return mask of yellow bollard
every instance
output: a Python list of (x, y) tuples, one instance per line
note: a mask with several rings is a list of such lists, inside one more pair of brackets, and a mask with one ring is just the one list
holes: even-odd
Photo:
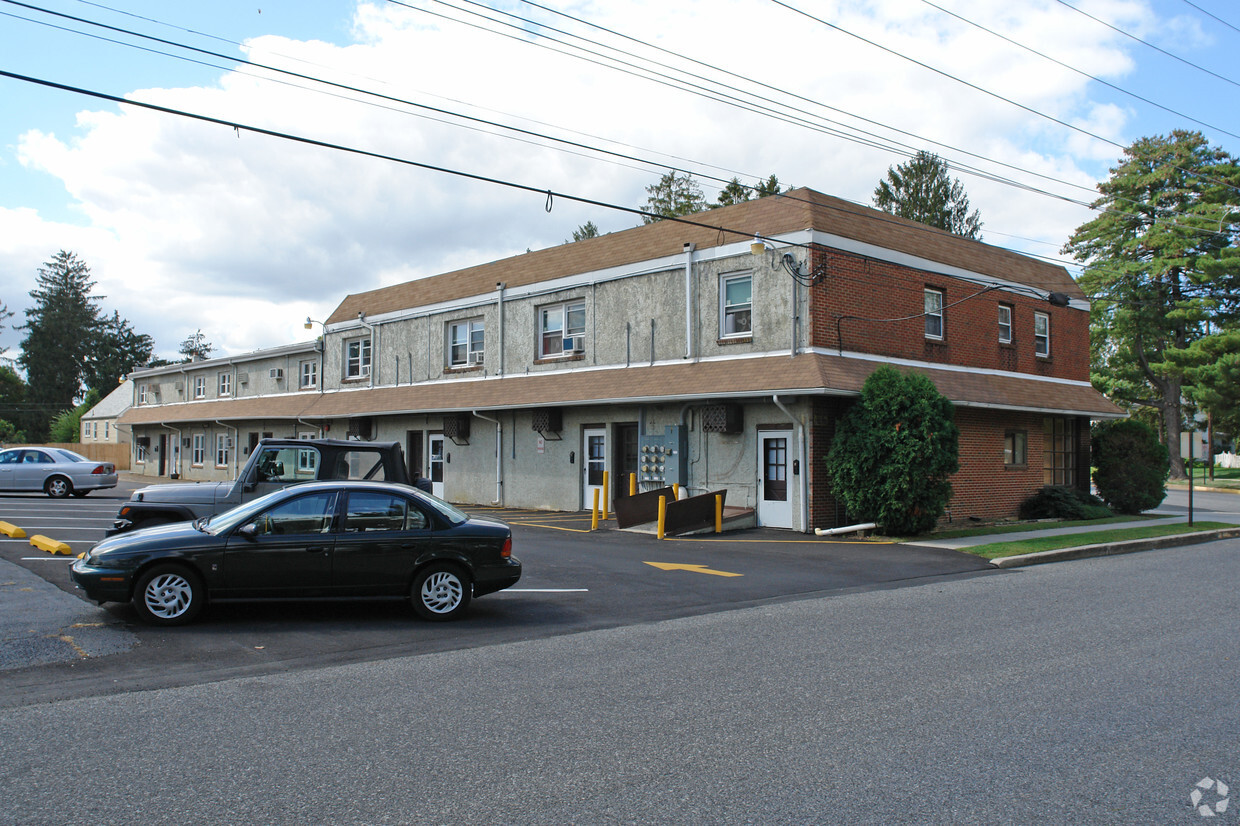
[(673, 497), (673, 501), (679, 501), (679, 483), (672, 483)]
[(723, 494), (715, 494), (715, 533), (722, 533), (723, 509)]
[(661, 540), (665, 538), (665, 529), (666, 509), (667, 499), (665, 495), (660, 495), (659, 498), (657, 527), (657, 538)]
[(637, 493), (637, 473), (631, 473), (629, 477), (629, 495), (634, 497)]
[(599, 520), (599, 500), (600, 492), (598, 488), (594, 488), (593, 493), (592, 522), (592, 526), (591, 530), (598, 530)]
[(602, 502), (602, 518), (605, 522), (608, 518), (609, 486), (609, 471), (603, 471)]

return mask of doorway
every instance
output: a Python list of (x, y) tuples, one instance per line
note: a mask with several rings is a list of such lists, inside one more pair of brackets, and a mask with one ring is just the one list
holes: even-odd
[(442, 433), (431, 433), (428, 437), (428, 473), (432, 483), (432, 494), (443, 499), (445, 490), (444, 485), (445, 456), (444, 445), (444, 437)]
[(599, 492), (601, 507), (603, 492), (603, 475), (608, 466), (607, 436), (605, 427), (593, 427), (583, 429), (582, 455), (583, 459), (583, 510), (589, 510), (593, 508), (594, 490)]
[(789, 450), (792, 440), (792, 430), (760, 430), (758, 434), (758, 506), (757, 510), (758, 524), (765, 527), (793, 528), (793, 513), (789, 487)]

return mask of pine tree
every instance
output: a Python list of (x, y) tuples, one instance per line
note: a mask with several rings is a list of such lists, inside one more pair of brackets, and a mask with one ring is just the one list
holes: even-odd
[(918, 151), (909, 162), (888, 169), (886, 180), (880, 182), (874, 193), (873, 204), (878, 208), (886, 212), (945, 230), (975, 240), (981, 240), (982, 223), (978, 211), (969, 212), (969, 201), (960, 181), (949, 176), (947, 163), (933, 153)]

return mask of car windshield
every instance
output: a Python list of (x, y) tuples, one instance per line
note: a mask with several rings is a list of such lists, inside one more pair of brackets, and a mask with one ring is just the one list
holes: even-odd
[(424, 491), (418, 490), (420, 501), (431, 506), (448, 522), (453, 525), (458, 525), (468, 520), (468, 515), (451, 504)]
[(266, 494), (234, 508), (212, 516), (205, 520), (202, 524), (202, 529), (213, 535), (227, 531), (242, 523), (270, 506), (273, 502), (285, 497), (288, 492), (287, 488)]
[(83, 456), (67, 449), (54, 448), (49, 450), (57, 460), (73, 462), (88, 462), (90, 460)]

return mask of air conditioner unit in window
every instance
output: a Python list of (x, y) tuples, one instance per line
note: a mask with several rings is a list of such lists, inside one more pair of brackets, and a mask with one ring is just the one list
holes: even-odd
[(472, 365), (482, 365), (484, 362), (484, 352), (475, 352), (470, 354), (468, 363)]
[(584, 336), (577, 336), (573, 337), (565, 337), (563, 340), (563, 351), (566, 353), (580, 353), (584, 352)]
[(269, 372), (269, 378), (276, 380), (282, 380), (284, 377), (283, 368), (271, 368)]
[(237, 380), (238, 384), (248, 384), (248, 372), (237, 372)]
[(175, 390), (179, 393), (184, 391), (184, 382), (180, 381), (176, 381), (174, 387), (175, 385)]

